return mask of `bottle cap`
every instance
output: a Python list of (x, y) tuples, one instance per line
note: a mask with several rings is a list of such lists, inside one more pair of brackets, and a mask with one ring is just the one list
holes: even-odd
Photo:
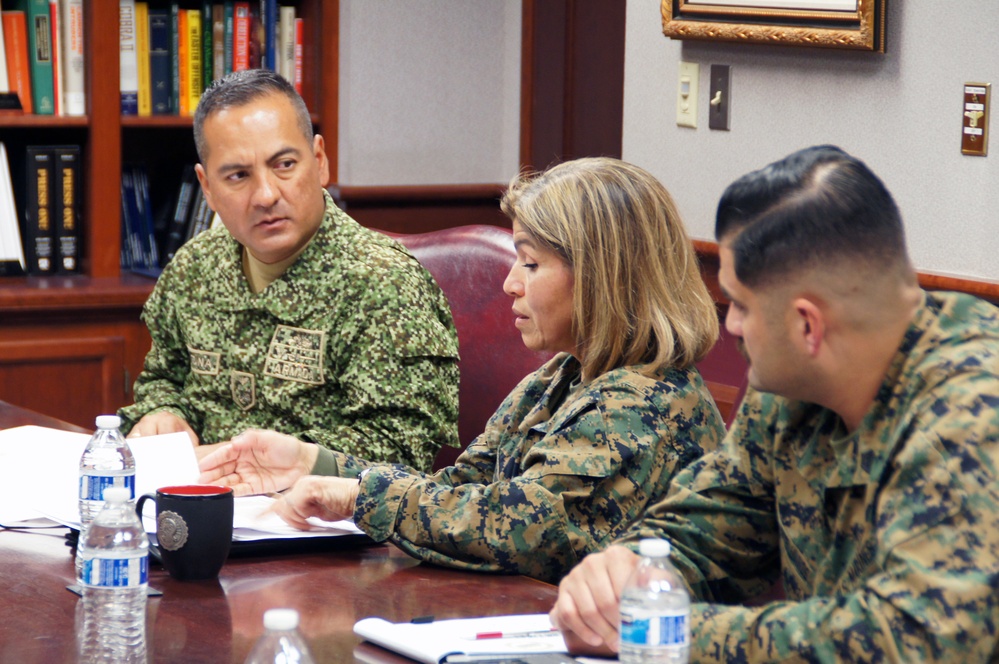
[(646, 557), (665, 557), (669, 555), (671, 550), (670, 542), (664, 539), (654, 539), (650, 538), (641, 540), (639, 546), (639, 554)]
[(299, 615), (296, 609), (281, 608), (265, 610), (263, 621), (266, 630), (286, 631), (293, 630), (297, 628), (299, 621)]
[(96, 418), (96, 426), (100, 429), (115, 429), (120, 427), (121, 421), (120, 417), (116, 415), (101, 415)]
[(103, 498), (104, 502), (113, 503), (125, 502), (131, 499), (131, 491), (126, 487), (108, 487), (103, 492)]

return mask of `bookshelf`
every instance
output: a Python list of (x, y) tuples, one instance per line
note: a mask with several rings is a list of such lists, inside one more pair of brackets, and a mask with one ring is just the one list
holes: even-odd
[[(155, 282), (120, 270), (121, 174), (124, 163), (146, 164), (155, 197), (173, 197), (184, 164), (196, 161), (191, 118), (168, 116), (142, 117), (120, 115), (119, 88), (118, 3), (112, 0), (85, 0), (86, 117), (0, 116), (0, 134), (10, 154), (23, 155), (25, 145), (65, 143), (81, 145), (83, 158), (81, 275), (77, 276), (0, 277), (0, 399), (92, 429), (95, 415), (111, 412), (132, 400), (131, 388), (151, 342), (138, 315)], [(294, 4), (305, 25), (303, 97), (312, 112), (314, 125), (324, 135), (333, 167), (336, 163), (339, 0), (283, 0), (282, 4)], [(181, 1), (181, 7), (199, 8), (200, 0)], [(160, 0), (150, 0), (151, 5), (168, 4)], [(12, 159), (12, 169), (24, 161)]]

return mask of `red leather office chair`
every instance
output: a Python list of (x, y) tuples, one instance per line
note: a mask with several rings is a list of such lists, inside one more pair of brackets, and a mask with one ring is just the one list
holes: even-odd
[[(510, 231), (499, 227), (480, 225), (469, 225), (419, 234), (384, 233), (401, 242), (434, 277), (449, 301), (458, 334), (460, 359), (459, 414), (459, 437), (462, 449), (484, 430), (485, 424), (504, 398), (521, 379), (544, 363), (552, 355), (530, 351), (524, 346), (519, 331), (515, 328), (511, 297), (503, 291), (503, 282), (516, 256)], [(462, 450), (444, 447), (436, 457), (434, 469), (450, 465)]]
[(697, 367), (717, 404), (727, 427), (732, 424), (748, 385), (748, 363), (738, 350), (736, 339), (729, 335), (722, 322), (719, 339), (706, 357), (699, 362)]

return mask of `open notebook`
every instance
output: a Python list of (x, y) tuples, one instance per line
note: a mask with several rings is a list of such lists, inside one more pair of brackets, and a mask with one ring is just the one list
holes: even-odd
[(465, 619), (442, 620), (426, 623), (392, 623), (380, 618), (365, 618), (354, 624), (355, 634), (375, 644), (426, 664), (442, 664), (455, 656), (520, 655), (567, 652), (564, 641), (559, 632), (553, 630), (547, 614), (528, 614)]
[[(34, 426), (23, 426), (0, 431), (0, 523), (4, 526), (32, 523), (36, 525), (47, 521), (79, 529), (78, 492), (78, 464), (90, 435)], [(186, 434), (176, 433), (130, 439), (129, 444), (136, 462), (136, 496), (155, 492), (158, 487), (197, 483), (199, 472), (194, 451)], [(270, 541), (289, 538), (299, 539), (363, 534), (351, 521), (329, 522), (313, 520), (314, 530), (305, 532), (293, 528), (267, 509), (273, 499), (264, 495), (235, 498), (233, 541), (237, 542)], [(144, 510), (144, 522), (147, 532), (155, 532), (155, 509), (149, 504)]]

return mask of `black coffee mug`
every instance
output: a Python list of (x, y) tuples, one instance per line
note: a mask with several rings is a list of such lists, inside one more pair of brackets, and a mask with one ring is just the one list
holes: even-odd
[(216, 578), (229, 553), (232, 538), (234, 503), (232, 488), (212, 485), (183, 485), (159, 488), (155, 494), (144, 494), (136, 501), (136, 510), (141, 520), (143, 505), (148, 498), (156, 503), (156, 531), (158, 546), (151, 547), (171, 576), (179, 580), (199, 580)]

